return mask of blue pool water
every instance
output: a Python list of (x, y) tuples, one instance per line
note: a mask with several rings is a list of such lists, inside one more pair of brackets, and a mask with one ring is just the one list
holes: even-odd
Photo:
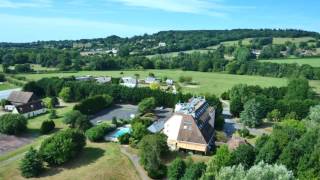
[(119, 136), (123, 136), (122, 135), (130, 132), (130, 128), (126, 127), (124, 128), (119, 129), (113, 134), (112, 135), (113, 138), (118, 138)]

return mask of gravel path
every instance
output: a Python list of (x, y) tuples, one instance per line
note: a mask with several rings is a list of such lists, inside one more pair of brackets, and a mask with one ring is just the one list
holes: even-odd
[(128, 151), (128, 147), (127, 145), (124, 145), (120, 146), (120, 148), (121, 152), (127, 156), (131, 161), (135, 167), (135, 168), (137, 171), (139, 175), (142, 180), (151, 180), (151, 178), (149, 178), (146, 172), (142, 166), (140, 165), (139, 161), (139, 157), (137, 155), (129, 153)]

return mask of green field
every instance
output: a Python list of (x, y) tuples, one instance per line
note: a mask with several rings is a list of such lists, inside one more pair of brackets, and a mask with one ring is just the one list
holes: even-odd
[(3, 82), (5, 83), (0, 84), (0, 91), (10, 89), (16, 88), (18, 87), (14, 85), (7, 82)]
[[(288, 83), (286, 79), (266, 77), (255, 76), (237, 75), (233, 75), (221, 73), (203, 72), (188, 71), (174, 70), (143, 70), (145, 71), (81, 71), (77, 73), (63, 73), (55, 74), (57, 73), (41, 74), (31, 74), (19, 75), (25, 77), (29, 80), (38, 80), (44, 77), (57, 77), (80, 76), (86, 75), (99, 76), (110, 76), (117, 77), (128, 76), (132, 76), (135, 74), (140, 74), (140, 78), (146, 77), (150, 72), (154, 73), (158, 77), (165, 77), (171, 78), (176, 81), (178, 80), (180, 76), (191, 76), (195, 82), (196, 82), (200, 85), (186, 86), (182, 86), (184, 92), (189, 92), (194, 94), (209, 93), (219, 95), (232, 87), (237, 84), (242, 83), (252, 85), (259, 85), (263, 87), (274, 86), (284, 86)], [(123, 74), (119, 73), (123, 72)]]
[[(301, 42), (308, 42), (310, 40), (314, 40), (314, 38), (310, 37), (300, 37), (298, 38), (273, 38), (273, 44), (285, 44), (285, 42), (289, 41), (297, 44)], [(221, 43), (226, 46), (237, 45), (239, 41), (237, 40), (233, 41), (227, 41)], [(242, 44), (245, 45), (250, 45), (250, 41), (254, 38), (246, 38), (242, 40)]]
[(290, 64), (292, 63), (296, 63), (300, 65), (306, 64), (310, 65), (314, 67), (320, 67), (320, 58), (291, 58), (293, 59), (287, 58), (289, 59), (279, 59), (263, 60), (259, 60), (260, 62), (264, 62), (281, 63), (286, 63)]

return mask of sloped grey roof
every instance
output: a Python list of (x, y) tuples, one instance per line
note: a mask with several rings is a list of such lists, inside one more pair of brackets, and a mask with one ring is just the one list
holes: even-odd
[(16, 91), (15, 91), (11, 92), (11, 93), (8, 98), (8, 101), (12, 103), (13, 104), (25, 104), (32, 101), (34, 97), (34, 96), (33, 92)]

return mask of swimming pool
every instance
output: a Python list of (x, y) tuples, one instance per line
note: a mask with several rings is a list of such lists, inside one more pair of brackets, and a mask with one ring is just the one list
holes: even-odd
[(113, 134), (110, 136), (113, 138), (118, 138), (118, 137), (123, 135), (127, 133), (130, 133), (130, 128), (128, 127), (122, 127), (124, 128), (117, 129), (117, 131)]

